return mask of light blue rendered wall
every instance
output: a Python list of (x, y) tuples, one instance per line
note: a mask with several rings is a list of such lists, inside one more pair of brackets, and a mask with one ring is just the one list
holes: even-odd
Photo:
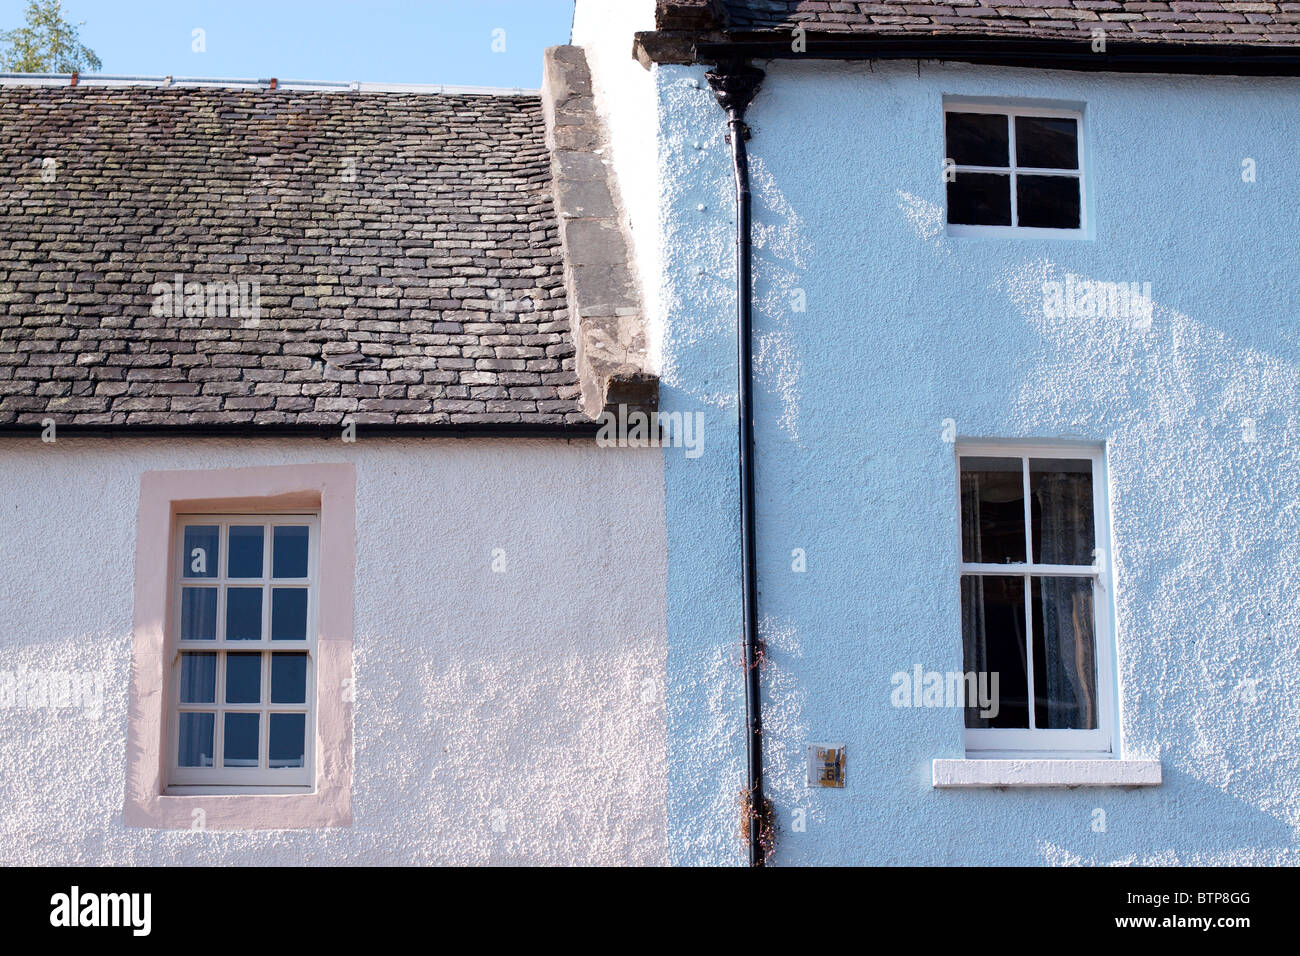
[[(785, 64), (774, 64), (750, 114), (755, 213), (758, 529), (761, 618), (772, 661), (764, 671), (767, 781), (779, 822), (777, 863), (1300, 863), (1300, 254), (1300, 81), (1109, 76), (930, 65)], [(960, 436), (1105, 441), (1111, 488), (1123, 753), (1162, 759), (1165, 784), (1145, 790), (941, 791), (931, 788), (931, 760), (964, 754), (960, 710), (892, 708), (890, 675), (913, 667), (961, 669), (954, 450), (940, 435), (948, 417)], [(658, 67), (665, 339), (661, 402), (665, 410), (705, 413), (704, 456), (665, 451), (669, 556), (669, 830), (674, 863), (740, 863), (737, 796), (744, 779), (735, 453), (732, 179), (721, 114), (697, 67)], [(945, 238), (941, 105), (944, 94), (1085, 102), (1088, 169), (1098, 230), (1091, 241)], [(1116, 319), (1046, 319), (1041, 282), (1070, 274), (1094, 280), (1152, 282), (1155, 316), (1145, 332)], [(820, 739), (847, 743), (850, 781), (846, 790), (807, 790), (803, 745)], [(791, 571), (792, 549), (806, 549), (807, 573)], [(1241, 181), (1243, 158), (1256, 160), (1258, 182)], [(792, 311), (791, 290), (806, 294), (807, 312)], [(1106, 811), (1106, 832), (1093, 831), (1095, 808)], [(794, 832), (795, 809), (806, 811), (806, 832)]]

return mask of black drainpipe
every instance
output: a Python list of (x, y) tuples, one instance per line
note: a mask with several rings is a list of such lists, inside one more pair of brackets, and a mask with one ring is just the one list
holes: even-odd
[(767, 853), (763, 838), (771, 835), (771, 824), (764, 797), (762, 761), (762, 728), (757, 621), (752, 375), (751, 244), (751, 201), (746, 144), (748, 133), (743, 117), (765, 74), (745, 61), (722, 61), (706, 78), (728, 118), (736, 187), (737, 380), (739, 431), (739, 467), (744, 656), (747, 735), (747, 781), (745, 801), (750, 866), (764, 866)]

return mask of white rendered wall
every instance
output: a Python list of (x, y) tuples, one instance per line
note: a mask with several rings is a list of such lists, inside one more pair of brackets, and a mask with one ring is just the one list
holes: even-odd
[(660, 282), (658, 243), (658, 213), (660, 205), (658, 165), (656, 91), (652, 74), (633, 57), (633, 34), (654, 29), (655, 0), (576, 0), (571, 42), (584, 48), (592, 78), (595, 106), (604, 123), (610, 139), (609, 153), (631, 234), (647, 325), (647, 342), (651, 365), (657, 372), (661, 366), (663, 329), (658, 298)]
[[(0, 439), (0, 670), (102, 672), (107, 682), (99, 718), (82, 709), (0, 708), (0, 864), (621, 863), (657, 864), (666, 861), (663, 682), (665, 658), (665, 551), (662, 464), (658, 449), (606, 449), (558, 440), (359, 440), (355, 445), (309, 439), (216, 440), (64, 439), (48, 446), (35, 439)], [(142, 471), (352, 461), (357, 469), (357, 510), (353, 826), (326, 830), (195, 832), (125, 828), (122, 822), (138, 482)], [(505, 552), (505, 572), (492, 572), (493, 551)]]

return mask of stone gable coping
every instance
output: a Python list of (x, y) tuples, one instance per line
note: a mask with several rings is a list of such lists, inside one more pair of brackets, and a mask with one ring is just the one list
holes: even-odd
[(590, 72), (581, 47), (557, 45), (545, 52), (542, 100), (552, 170), (567, 293), (584, 413), (591, 418), (620, 404), (652, 409), (656, 404), (658, 379), (649, 366), (645, 315), (620, 206), (618, 188), (607, 157), (608, 141), (594, 105)]

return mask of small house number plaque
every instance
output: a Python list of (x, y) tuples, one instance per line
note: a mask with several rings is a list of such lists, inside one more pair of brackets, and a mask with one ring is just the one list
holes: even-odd
[(808, 773), (808, 787), (821, 787), (844, 788), (846, 778), (846, 751), (843, 743), (819, 743), (807, 745)]

